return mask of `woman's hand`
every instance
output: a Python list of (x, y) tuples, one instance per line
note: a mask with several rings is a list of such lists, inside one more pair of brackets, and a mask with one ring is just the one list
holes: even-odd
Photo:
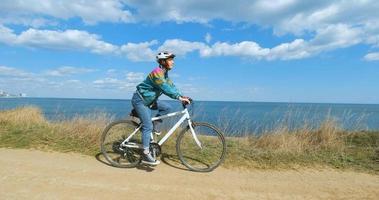
[(187, 105), (191, 103), (191, 101), (189, 97), (188, 97), (183, 96), (179, 97), (179, 99), (183, 104)]

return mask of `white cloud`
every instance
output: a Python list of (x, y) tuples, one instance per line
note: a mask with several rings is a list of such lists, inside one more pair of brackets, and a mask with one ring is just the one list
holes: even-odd
[(113, 78), (106, 78), (102, 79), (99, 79), (94, 81), (93, 83), (101, 85), (104, 84), (119, 84), (121, 81), (117, 79)]
[(19, 24), (28, 25), (36, 27), (44, 25), (50, 21), (46, 16), (52, 17), (65, 20), (76, 17), (80, 18), (87, 24), (95, 24), (99, 22), (133, 22), (133, 17), (130, 11), (124, 9), (124, 4), (119, 0), (83, 0), (79, 1), (75, 0), (46, 0), (42, 1), (36, 0), (3, 0), (0, 5), (0, 23), (7, 24)]
[[(69, 97), (80, 96), (84, 93), (88, 93), (90, 95), (97, 95), (98, 97), (102, 97), (109, 92), (113, 95), (110, 98), (125, 96), (125, 92), (129, 93), (134, 91), (137, 84), (141, 82), (145, 76), (143, 73), (137, 72), (118, 73), (118, 77), (100, 77), (92, 81), (73, 79), (68, 75), (86, 73), (95, 71), (89, 68), (65, 67), (61, 67), (53, 70), (36, 72), (32, 73), (24, 70), (6, 66), (0, 66), (0, 89), (5, 90), (11, 93), (20, 92), (26, 93), (30, 96), (61, 96), (63, 97), (68, 95)], [(59, 81), (55, 80), (58, 75), (60, 77)]]
[(321, 30), (318, 30), (316, 36), (310, 41), (310, 45), (313, 47), (313, 51), (320, 51), (331, 50), (339, 48), (343, 48), (351, 46), (359, 43), (363, 41), (363, 34), (361, 29), (348, 26), (344, 24), (337, 24), (333, 25), (330, 25)]
[(26, 72), (22, 70), (21, 70), (11, 67), (4, 66), (0, 66), (0, 76), (11, 77), (18, 77), (23, 78), (32, 77), (33, 75), (32, 73)]
[(120, 52), (122, 55), (126, 55), (127, 58), (133, 61), (149, 61), (154, 60), (155, 53), (150, 47), (158, 43), (156, 40), (154, 40), (149, 42), (135, 43), (128, 43), (120, 47)]
[(270, 49), (268, 54), (267, 55), (266, 59), (269, 60), (277, 60), (275, 59), (288, 60), (299, 59), (309, 57), (311, 54), (308, 49), (309, 49), (308, 43), (302, 39), (297, 39), (289, 43), (283, 43), (274, 47), (275, 48)]
[(272, 48), (263, 48), (258, 44), (252, 41), (245, 41), (238, 43), (231, 44), (227, 43), (222, 43), (218, 42), (211, 46), (207, 48), (200, 50), (200, 55), (205, 57), (224, 56), (234, 56), (255, 59), (277, 60), (278, 59), (284, 60), (299, 59), (311, 56), (311, 52), (308, 51), (309, 46), (307, 42), (301, 39), (297, 39), (292, 42), (288, 43), (284, 43), (276, 46)]
[(371, 53), (368, 53), (368, 54), (364, 56), (364, 59), (368, 61), (379, 61), (379, 52), (375, 52)]
[(363, 42), (362, 38), (363, 33), (360, 29), (342, 24), (338, 24), (334, 25), (331, 25), (322, 30), (317, 31), (315, 37), (307, 41), (303, 39), (296, 39), (291, 42), (280, 44), (271, 48), (264, 48), (255, 42), (253, 41), (245, 41), (233, 44), (224, 43), (218, 42), (208, 48), (203, 48), (200, 52), (201, 55), (206, 57), (215, 56), (237, 56), (255, 59), (278, 60), (276, 59), (286, 60), (300, 59), (317, 55), (319, 53), (347, 47)]
[(269, 49), (265, 48), (261, 48), (257, 43), (250, 41), (243, 41), (243, 42), (232, 44), (216, 42), (211, 48), (206, 48), (201, 50), (200, 53), (201, 55), (206, 57), (215, 56), (236, 56), (247, 57), (251, 57), (259, 59), (266, 56), (269, 52)]
[(329, 23), (325, 22), (330, 18), (338, 14), (338, 7), (334, 4), (326, 4), (325, 6), (315, 7), (309, 10), (305, 9), (302, 9), (294, 13), (287, 16), (282, 20), (276, 20), (274, 27), (274, 32), (279, 35), (288, 33), (292, 33), (296, 35), (300, 35), (304, 34), (304, 32), (308, 30), (313, 31), (321, 29), (321, 28)]
[[(374, 0), (350, 1), (338, 0), (330, 1), (324, 0), (318, 1), (284, 0), (276, 0), (272, 1), (258, 0), (254, 1), (246, 0), (222, 1), (214, 0), (209, 0), (199, 3), (195, 0), (179, 1), (165, 0), (148, 2), (136, 0), (125, 0), (124, 2), (138, 11), (135, 17), (139, 20), (160, 22), (165, 21), (211, 23), (213, 20), (220, 19), (231, 22), (241, 22), (250, 25), (254, 24), (261, 27), (272, 28), (275, 35), (292, 34), (299, 37), (292, 42), (287, 42), (277, 46), (283, 48), (287, 46), (299, 45), (299, 41), (303, 40), (306, 47), (311, 49), (290, 50), (296, 54), (287, 56), (289, 58), (302, 58), (315, 55), (319, 52), (348, 47), (357, 44), (365, 43), (375, 47), (379, 47), (379, 7), (379, 2)], [(302, 36), (311, 36), (315, 34), (315, 38), (305, 40)], [(217, 52), (204, 52), (204, 55), (216, 53)], [(229, 48), (236, 49), (240, 49), (235, 45)], [(247, 48), (251, 50), (255, 48), (251, 47)], [(249, 54), (255, 54), (251, 52)], [(279, 57), (275, 55), (273, 57)]]
[(103, 89), (112, 90), (113, 90), (134, 91), (137, 84), (141, 82), (144, 78), (144, 74), (139, 72), (128, 72), (125, 74), (125, 78), (109, 77), (104, 78), (93, 81), (94, 87)]
[(126, 80), (129, 82), (135, 82), (135, 83), (143, 81), (144, 77), (144, 74), (143, 73), (135, 72), (128, 72), (126, 75)]
[(44, 73), (49, 76), (54, 76), (59, 77), (68, 76), (72, 75), (79, 74), (87, 73), (95, 71), (94, 69), (85, 68), (75, 67), (68, 66), (64, 66), (53, 70), (49, 70)]
[(57, 26), (58, 24), (58, 22), (54, 20), (51, 20), (39, 17), (34, 18), (32, 17), (27, 17), (9, 16), (4, 16), (6, 17), (0, 17), (0, 24), (13, 24), (20, 25), (28, 27), (29, 26), (35, 28), (37, 28), (45, 26)]
[(35, 87), (42, 86), (49, 86), (48, 81), (47, 79), (40, 75), (19, 69), (12, 67), (4, 66), (0, 66), (0, 83), (4, 83), (5, 84), (2, 89), (9, 90), (8, 92), (12, 93), (17, 92), (25, 92), (29, 93), (29, 90), (33, 90)]
[(124, 55), (132, 61), (149, 61), (154, 60), (155, 52), (150, 47), (159, 43), (155, 40), (149, 42), (133, 43), (129, 43), (119, 46), (108, 43), (101, 40), (101, 37), (95, 34), (91, 34), (85, 31), (75, 30), (56, 31), (50, 30), (38, 30), (32, 28), (20, 33), (19, 35), (15, 34), (14, 31), (4, 26), (0, 25), (0, 42), (10, 45), (16, 45), (37, 48), (41, 48), (63, 50), (76, 50), (87, 51), (98, 54)]
[(14, 34), (12, 29), (10, 29), (0, 24), (0, 42), (8, 44), (13, 44), (16, 39), (17, 41), (17, 35)]
[(109, 43), (100, 40), (100, 36), (83, 31), (75, 30), (58, 31), (46, 30), (39, 30), (31, 28), (23, 32), (18, 35), (14, 34), (12, 30), (6, 27), (0, 25), (0, 42), (12, 45), (18, 45), (30, 47), (41, 48), (53, 49), (70, 50), (74, 49), (79, 50), (87, 50), (99, 54), (114, 53), (118, 47)]
[(173, 52), (177, 55), (184, 55), (188, 53), (192, 52), (196, 50), (202, 50), (208, 47), (204, 43), (198, 42), (192, 42), (179, 39), (168, 39), (170, 40), (166, 40), (158, 49), (158, 51), (168, 51)]
[(265, 27), (273, 27), (275, 32), (283, 34), (288, 33), (292, 33), (301, 34), (305, 31), (315, 31), (332, 24), (339, 23), (350, 25), (376, 21), (379, 16), (377, 10), (379, 10), (379, 3), (374, 0), (352, 1), (336, 0), (332, 1), (322, 0), (318, 1), (284, 0), (275, 0), (271, 1), (261, 0), (252, 1), (248, 0), (221, 1), (217, 0), (208, 0), (200, 3), (196, 0), (179, 1), (167, 0), (154, 1), (124, 0), (127, 5), (134, 8), (138, 11), (135, 16), (138, 20), (162, 22), (163, 21), (190, 22), (208, 23), (213, 20), (218, 19), (234, 22), (245, 22), (249, 24), (256, 24)]
[[(171, 51), (178, 55), (184, 56), (197, 50), (202, 57), (228, 56), (233, 56), (256, 59), (276, 60), (278, 59), (283, 60), (300, 59), (317, 55), (322, 52), (334, 50), (335, 49), (344, 48), (361, 43), (377, 44), (376, 37), (365, 37), (368, 39), (363, 39), (367, 34), (357, 27), (353, 27), (343, 24), (337, 24), (328, 26), (321, 30), (316, 31), (314, 38), (307, 41), (303, 39), (296, 39), (291, 42), (285, 42), (271, 48), (266, 47), (262, 47), (254, 41), (243, 41), (235, 43), (217, 42), (212, 45), (201, 42), (191, 41), (187, 41), (179, 39), (168, 39), (161, 45), (155, 49), (152, 48), (158, 44), (158, 40), (153, 40), (148, 42), (134, 43), (128, 43), (121, 46), (114, 45), (100, 40), (100, 36), (83, 31), (75, 30), (57, 31), (29, 29), (17, 35), (10, 29), (0, 25), (0, 42), (12, 45), (17, 45), (38, 48), (56, 49), (65, 50), (80, 50), (100, 54), (106, 54), (126, 56), (129, 60), (137, 62), (142, 61), (153, 61), (157, 51)], [(375, 31), (376, 26), (370, 25), (371, 30)]]
[(94, 87), (102, 89), (111, 90), (127, 90), (129, 91), (135, 89), (135, 86), (137, 85), (134, 85), (124, 80), (122, 80), (115, 78), (111, 78), (107, 77), (107, 78), (100, 79), (93, 81)]

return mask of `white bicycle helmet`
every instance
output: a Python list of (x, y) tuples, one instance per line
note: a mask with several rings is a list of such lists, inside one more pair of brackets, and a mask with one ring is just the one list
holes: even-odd
[(166, 51), (164, 52), (160, 52), (156, 55), (156, 59), (158, 63), (160, 60), (164, 60), (170, 58), (174, 58), (175, 56), (174, 54)]

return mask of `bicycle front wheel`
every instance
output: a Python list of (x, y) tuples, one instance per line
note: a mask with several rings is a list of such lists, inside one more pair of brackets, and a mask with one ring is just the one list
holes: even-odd
[(209, 172), (213, 170), (217, 167), (223, 162), (225, 158), (226, 148), (225, 139), (221, 131), (212, 125), (205, 123), (193, 122), (192, 125), (195, 133), (201, 145), (197, 144), (193, 136), (189, 126), (180, 133), (177, 140), (176, 148), (178, 156), (182, 163), (192, 171), (203, 172)]
[[(130, 120), (121, 120), (112, 123), (107, 126), (103, 132), (101, 139), (101, 151), (106, 159), (112, 166), (124, 168), (129, 168), (134, 167), (139, 164), (141, 157), (141, 150), (138, 148), (131, 148), (122, 144), (129, 137), (129, 141), (125, 143), (130, 146), (134, 145), (137, 146), (141, 144), (141, 134), (139, 130), (137, 132), (138, 124)], [(134, 133), (135, 134), (131, 137), (128, 136)]]

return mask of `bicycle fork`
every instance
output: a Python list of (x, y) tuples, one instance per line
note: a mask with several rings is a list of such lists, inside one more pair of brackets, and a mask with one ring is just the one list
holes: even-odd
[(188, 120), (188, 124), (193, 137), (196, 143), (199, 147), (201, 150), (202, 148), (202, 147), (201, 143), (198, 139), (196, 134), (193, 128), (191, 120)]

